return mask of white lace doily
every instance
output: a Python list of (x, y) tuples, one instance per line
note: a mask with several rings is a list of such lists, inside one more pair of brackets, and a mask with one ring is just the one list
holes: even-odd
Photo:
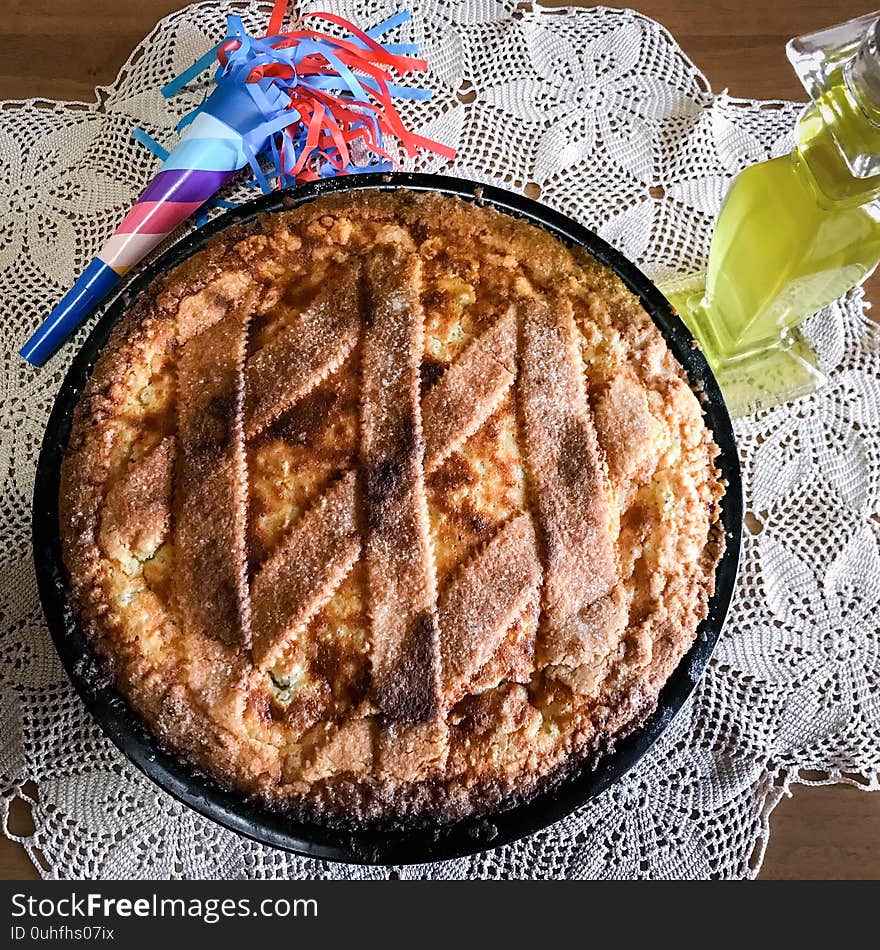
[[(738, 424), (749, 520), (738, 592), (726, 632), (695, 696), (653, 752), (622, 782), (567, 820), (526, 841), (468, 859), (398, 871), (404, 877), (747, 877), (756, 873), (767, 845), (769, 813), (792, 781), (843, 781), (880, 788), (880, 553), (880, 337), (856, 291), (812, 320), (811, 332), (832, 375), (828, 390)], [(3, 301), (0, 548), (0, 773), (4, 827), (14, 797), (29, 802), (36, 831), (19, 839), (50, 877), (384, 877), (390, 869), (351, 869), (276, 852), (227, 832), (170, 799), (128, 764), (89, 718), (67, 682), (43, 623), (35, 587), (29, 527), (35, 460), (50, 407), (74, 346), (40, 372), (26, 366), (15, 350), (97, 250), (155, 170), (155, 160), (129, 138), (132, 127), (140, 124), (163, 143), (174, 142), (173, 125), (199, 96), (192, 91), (166, 103), (157, 90), (222, 37), (225, 13), (235, 9), (254, 29), (267, 23), (268, 5), (205, 3), (168, 16), (133, 53), (117, 80), (89, 104), (25, 102), (0, 105), (0, 291)], [(402, 32), (421, 44), (430, 63), (434, 101), (405, 108), (411, 125), (460, 149), (452, 172), (532, 194), (598, 231), (656, 278), (697, 270), (705, 257), (713, 220), (730, 177), (744, 165), (785, 151), (798, 106), (717, 97), (663, 28), (637, 13), (594, 8), (549, 11), (511, 0), (423, 0)], [(397, 0), (320, 0), (313, 8), (331, 8), (366, 26), (396, 9)], [(438, 170), (444, 163), (427, 157), (413, 165)]]

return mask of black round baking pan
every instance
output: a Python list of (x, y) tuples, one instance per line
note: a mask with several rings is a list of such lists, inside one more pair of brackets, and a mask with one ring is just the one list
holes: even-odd
[[(188, 234), (149, 265), (108, 305), (70, 366), (49, 419), (38, 463), (34, 495), (33, 544), (39, 591), (46, 619), (60, 657), (77, 691), (106, 734), (139, 769), (177, 799), (224, 826), (266, 844), (316, 858), (362, 864), (409, 864), (445, 860), (500, 846), (551, 825), (619, 780), (658, 740), (687, 699), (706, 666), (720, 634), (734, 589), (740, 549), (742, 517), (742, 495), (737, 450), (729, 416), (718, 386), (700, 349), (660, 292), (630, 261), (599, 237), (562, 214), (524, 197), (478, 183), (434, 175), (398, 173), (386, 175), (362, 175), (324, 180), (258, 198)], [(700, 397), (720, 451), (718, 465), (727, 483), (720, 516), (727, 544), (716, 571), (715, 591), (695, 642), (662, 689), (656, 710), (598, 762), (570, 770), (560, 781), (529, 799), (486, 815), (435, 827), (342, 829), (300, 819), (269, 808), (219, 784), (164, 749), (112, 685), (68, 601), (66, 571), (62, 561), (58, 517), (60, 465), (68, 441), (75, 404), (110, 333), (129, 305), (151, 282), (196, 252), (215, 234), (232, 225), (334, 192), (363, 188), (436, 191), (487, 204), (546, 229), (570, 246), (580, 246), (617, 273), (639, 299), (662, 333)]]

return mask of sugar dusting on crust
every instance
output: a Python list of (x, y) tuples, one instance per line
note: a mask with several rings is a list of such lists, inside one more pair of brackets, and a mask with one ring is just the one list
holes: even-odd
[(440, 594), (440, 626), (442, 633), (443, 678), (447, 704), (458, 701), (478, 670), (493, 656), (516, 617), (535, 596), (542, 578), (531, 515), (524, 512), (512, 519), (472, 558), (466, 562)]
[(100, 523), (99, 544), (104, 553), (121, 561), (133, 555), (137, 559), (144, 559), (153, 555), (167, 536), (170, 524), (175, 451), (174, 437), (165, 437), (142, 459), (132, 465), (109, 490), (105, 499)]
[(185, 623), (232, 646), (250, 648), (250, 594), (246, 579), (245, 524), (247, 504), (247, 485), (243, 428), (243, 372), (248, 326), (256, 296), (249, 294), (222, 318), (182, 344), (178, 367), (178, 448), (174, 492), (174, 528), (177, 559), (175, 578), (176, 603)]
[(367, 262), (367, 297), (361, 381), (361, 448), (367, 515), (366, 553), (370, 591), (373, 694), (378, 708), (392, 720), (418, 721), (433, 718), (439, 704), (439, 637), (436, 608), (436, 587), (425, 497), (423, 462), (424, 449), (419, 398), (419, 368), (423, 346), (422, 311), (418, 296), (419, 260), (395, 247), (377, 249)]
[(294, 527), (254, 577), (251, 589), (253, 609), (253, 661), (261, 667), (271, 663), (289, 635), (301, 629), (328, 600), (355, 563), (361, 551), (360, 530), (357, 515), (357, 475), (350, 471), (328, 490)]
[(578, 612), (607, 593), (617, 578), (610, 524), (609, 503), (610, 492), (582, 382), (576, 334), (570, 307), (552, 308), (542, 301), (530, 298), (522, 306), (522, 364), (518, 380), (527, 449), (527, 456), (541, 531), (546, 572), (544, 594), (548, 623), (555, 627), (567, 625)]
[(429, 472), (442, 464), (453, 450), (459, 447), (484, 424), (514, 381), (516, 368), (517, 323), (515, 312), (510, 310), (472, 344), (444, 373), (438, 383), (431, 388), (422, 400), (423, 425), (426, 445), (426, 468)]
[(292, 322), (248, 359), (245, 369), (245, 394), (244, 423), (246, 436), (250, 439), (257, 435), (287, 408), (293, 405), (318, 386), (332, 372), (339, 367), (354, 348), (357, 341), (360, 321), (358, 294), (359, 275), (357, 268), (340, 268), (333, 281), (321, 287), (317, 299)]
[[(543, 786), (569, 764), (599, 754), (650, 710), (663, 683), (688, 648), (705, 613), (721, 548), (715, 446), (681, 370), (638, 301), (600, 264), (523, 222), (442, 196), (361, 192), (335, 196), (228, 231), (145, 293), (115, 330), (81, 399), (62, 474), (61, 536), (74, 596), (97, 649), (110, 659), (118, 685), (165, 744), (218, 778), (272, 802), (345, 821), (411, 816), (458, 817)], [(246, 403), (266, 414), (245, 429)]]

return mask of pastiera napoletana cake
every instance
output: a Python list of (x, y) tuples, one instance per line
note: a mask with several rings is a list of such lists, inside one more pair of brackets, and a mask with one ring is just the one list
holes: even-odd
[(120, 689), (164, 745), (221, 781), (275, 804), (336, 820), (455, 818), (530, 794), (581, 761), (597, 757), (644, 718), (705, 617), (721, 546), (717, 449), (685, 375), (639, 302), (606, 267), (530, 224), (481, 206), (438, 195), (366, 190), (326, 197), (225, 231), (141, 296), (116, 328), (81, 398), (63, 468), (60, 507), (64, 554), (76, 608)]

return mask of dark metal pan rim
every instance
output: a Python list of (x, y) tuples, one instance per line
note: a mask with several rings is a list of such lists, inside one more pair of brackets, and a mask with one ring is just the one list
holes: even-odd
[[(438, 175), (395, 173), (328, 179), (259, 197), (184, 237), (148, 266), (108, 304), (69, 368), (50, 415), (37, 466), (33, 514), (33, 543), (39, 594), (54, 643), (75, 689), (106, 734), (136, 767), (172, 796), (223, 826), (262, 843), (314, 858), (357, 864), (418, 864), (465, 856), (504, 845), (553, 824), (615, 783), (653, 747), (690, 695), (710, 659), (728, 611), (738, 569), (742, 519), (742, 492), (737, 450), (729, 416), (716, 381), (700, 349), (666, 300), (641, 271), (602, 239), (563, 214), (524, 197), (488, 185)], [(68, 605), (66, 572), (62, 561), (57, 507), (61, 459), (70, 434), (73, 410), (98, 355), (129, 303), (155, 279), (195, 253), (215, 234), (227, 227), (337, 191), (364, 189), (435, 191), (485, 203), (545, 229), (569, 246), (581, 247), (618, 274), (652, 317), (701, 398), (708, 423), (721, 450), (717, 464), (728, 484), (720, 511), (726, 546), (715, 573), (715, 591), (695, 642), (663, 687), (655, 711), (595, 764), (584, 762), (546, 790), (489, 814), (434, 827), (347, 830), (292, 816), (258, 803), (241, 792), (225, 788), (163, 748), (107, 678), (93, 673), (101, 667), (75, 612)]]

